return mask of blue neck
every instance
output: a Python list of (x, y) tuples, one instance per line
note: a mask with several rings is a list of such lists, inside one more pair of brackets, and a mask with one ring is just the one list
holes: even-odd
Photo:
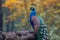
[(31, 14), (36, 15), (36, 10), (32, 10), (31, 13)]
[(31, 10), (30, 16), (30, 20), (33, 16), (36, 16), (36, 10)]

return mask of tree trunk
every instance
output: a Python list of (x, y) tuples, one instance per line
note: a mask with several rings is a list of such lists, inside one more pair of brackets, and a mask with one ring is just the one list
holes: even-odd
[[(11, 32), (13, 32), (15, 27), (14, 26), (14, 20), (12, 20), (11, 23)], [(11, 14), (12, 12), (12, 16), (14, 11), (15, 10), (12, 10)]]
[(2, 15), (3, 17), (2, 8), (2, 0), (0, 0), (0, 31), (4, 30), (3, 29), (3, 22)]
[(10, 9), (7, 8), (6, 20), (8, 20), (6, 27), (6, 32), (9, 32), (10, 30), (10, 25), (9, 27), (10, 23), (10, 19), (8, 17), (10, 14)]
[(11, 25), (11, 32), (15, 31), (14, 30), (14, 19), (11, 23), (12, 27)]

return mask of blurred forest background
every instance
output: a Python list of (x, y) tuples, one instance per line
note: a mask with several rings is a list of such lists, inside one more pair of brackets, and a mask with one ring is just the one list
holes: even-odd
[(29, 22), (30, 8), (32, 3), (36, 4), (37, 5), (36, 9), (37, 11), (37, 15), (41, 16), (44, 20), (47, 26), (49, 32), (50, 38), (51, 40), (55, 39), (60, 40), (60, 36), (59, 38), (60, 34), (60, 0), (2, 0), (3, 5), (2, 3), (3, 17), (3, 31), (13, 31), (26, 30), (33, 30), (31, 27), (30, 23)]

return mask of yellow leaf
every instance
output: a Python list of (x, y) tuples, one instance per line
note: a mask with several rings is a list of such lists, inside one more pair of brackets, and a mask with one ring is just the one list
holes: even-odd
[(47, 5), (47, 2), (46, 1), (42, 2), (46, 5)]
[(57, 3), (57, 6), (60, 6), (60, 3)]
[(23, 23), (25, 23), (26, 20), (24, 18), (20, 21)]

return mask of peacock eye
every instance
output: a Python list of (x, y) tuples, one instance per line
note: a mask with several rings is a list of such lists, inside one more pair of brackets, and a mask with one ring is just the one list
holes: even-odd
[(43, 32), (40, 32), (40, 34), (43, 34)]
[(47, 40), (43, 38), (42, 38), (42, 40)]

